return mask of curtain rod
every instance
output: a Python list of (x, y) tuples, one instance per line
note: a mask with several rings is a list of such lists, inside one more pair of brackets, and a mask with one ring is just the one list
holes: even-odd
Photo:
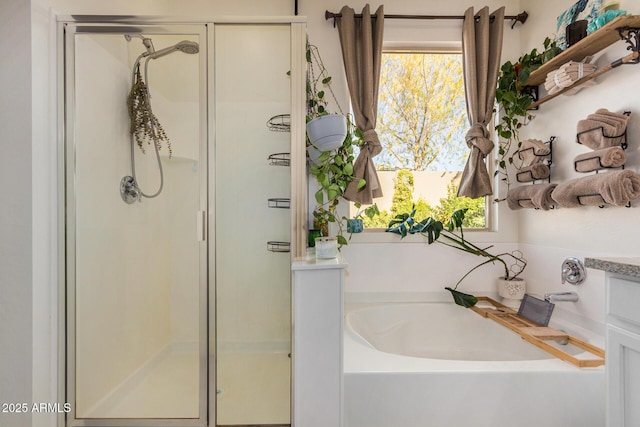
[[(445, 20), (464, 19), (464, 16), (448, 15), (419, 15), (385, 14), (384, 19), (407, 19), (430, 20)], [(505, 15), (503, 19), (511, 19), (515, 20), (511, 26), (512, 30), (517, 22), (525, 23), (528, 17), (528, 13), (525, 11), (517, 15)], [(325, 19), (328, 20), (332, 18), (334, 19), (334, 27), (335, 25), (335, 19), (342, 17), (341, 13), (334, 13), (327, 10), (325, 13)], [(362, 18), (362, 14), (356, 14), (355, 18)], [(375, 17), (375, 14), (371, 15)]]

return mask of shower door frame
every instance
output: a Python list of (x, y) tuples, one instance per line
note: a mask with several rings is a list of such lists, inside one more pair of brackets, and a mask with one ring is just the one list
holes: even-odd
[[(200, 242), (200, 373), (199, 419), (75, 419), (75, 407), (68, 413), (59, 413), (57, 418), (59, 427), (76, 426), (156, 427), (161, 426), (216, 426), (215, 324), (216, 308), (214, 275), (215, 261), (215, 180), (208, 167), (215, 165), (214, 79), (214, 25), (219, 24), (285, 24), (290, 26), (291, 129), (290, 133), (291, 219), (291, 261), (305, 257), (309, 214), (306, 162), (306, 16), (249, 17), (213, 19), (193, 18), (169, 19), (165, 17), (58, 15), (57, 30), (58, 150), (59, 261), (58, 320), (58, 396), (63, 397), (65, 402), (71, 402), (70, 383), (74, 383), (74, 330), (67, 333), (68, 325), (75, 322), (73, 307), (76, 299), (72, 291), (75, 285), (75, 209), (74, 174), (75, 170), (74, 109), (75, 82), (72, 69), (67, 66), (74, 63), (73, 37), (69, 37), (68, 30), (83, 25), (103, 27), (104, 31), (120, 28), (129, 32), (134, 28), (150, 27), (156, 31), (161, 27), (175, 30), (170, 33), (185, 34), (189, 31), (175, 31), (176, 28), (204, 27), (204, 35), (200, 36), (201, 46), (207, 44), (200, 67), (201, 87), (206, 88), (200, 96), (205, 108), (200, 110), (201, 130), (200, 153), (201, 174), (200, 179), (200, 203), (204, 242)], [(293, 385), (294, 372), (292, 368), (290, 381)], [(291, 423), (295, 408), (291, 404)], [(292, 352), (295, 344), (291, 339)], [(71, 95), (66, 91), (72, 87)]]
[[(209, 112), (207, 56), (209, 49), (202, 49), (199, 58), (199, 137), (199, 175), (198, 216), (201, 220), (198, 241), (199, 274), (198, 295), (199, 355), (198, 418), (76, 418), (75, 326), (76, 248), (76, 228), (75, 153), (76, 149), (75, 132), (75, 34), (123, 34), (137, 34), (197, 35), (201, 46), (206, 46), (208, 40), (206, 23), (190, 24), (167, 24), (128, 19), (126, 26), (118, 20), (96, 21), (94, 17), (75, 17), (58, 20), (58, 48), (63, 54), (59, 58), (59, 70), (62, 130), (60, 154), (61, 186), (61, 218), (64, 240), (61, 264), (63, 273), (61, 301), (66, 302), (61, 311), (64, 324), (60, 331), (62, 335), (60, 348), (65, 354), (60, 359), (64, 365), (61, 369), (60, 384), (64, 383), (63, 390), (60, 396), (65, 396), (65, 402), (71, 403), (71, 408), (62, 421), (64, 426), (129, 426), (133, 427), (182, 426), (208, 426), (208, 379), (209, 375), (208, 350), (208, 282), (208, 248), (206, 216), (208, 191), (208, 116)], [(118, 187), (118, 183), (114, 183), (114, 192)]]

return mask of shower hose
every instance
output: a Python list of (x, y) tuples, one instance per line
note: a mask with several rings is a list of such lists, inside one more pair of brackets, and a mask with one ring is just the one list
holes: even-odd
[[(154, 141), (154, 147), (160, 175), (160, 184), (158, 189), (154, 194), (150, 195), (144, 193), (140, 187), (136, 176), (135, 159), (135, 152), (134, 148), (135, 144), (133, 131), (130, 136), (130, 146), (132, 170), (132, 175), (134, 184), (141, 196), (148, 198), (153, 198), (157, 196), (162, 192), (164, 180), (163, 171), (157, 140), (157, 138), (153, 121), (151, 121), (150, 124)], [(149, 61), (153, 57), (147, 57), (145, 61), (144, 70), (144, 81), (147, 82), (147, 87), (146, 96), (148, 105), (151, 106), (148, 79), (148, 65)], [(147, 54), (142, 54), (137, 59), (133, 68), (132, 77), (132, 86), (135, 85), (136, 75), (140, 65), (140, 60)]]

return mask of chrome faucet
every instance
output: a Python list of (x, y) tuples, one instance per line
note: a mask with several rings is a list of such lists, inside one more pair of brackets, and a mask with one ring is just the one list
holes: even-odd
[(553, 292), (549, 293), (544, 293), (544, 300), (548, 302), (553, 303), (561, 301), (572, 302), (578, 302), (579, 298), (578, 294), (574, 292)]

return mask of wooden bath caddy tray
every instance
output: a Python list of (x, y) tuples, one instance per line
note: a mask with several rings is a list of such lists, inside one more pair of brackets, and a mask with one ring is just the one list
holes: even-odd
[[(478, 307), (474, 306), (471, 309), (484, 317), (489, 318), (519, 334), (524, 340), (561, 359), (580, 367), (597, 367), (605, 364), (605, 354), (604, 350), (576, 338), (564, 332), (548, 327), (541, 326), (525, 318), (518, 315), (516, 311), (488, 297), (481, 296), (477, 297), (479, 303), (482, 301), (492, 304), (493, 308)], [(590, 359), (579, 359), (558, 348), (553, 346), (547, 342), (553, 340), (563, 340), (598, 357)]]

